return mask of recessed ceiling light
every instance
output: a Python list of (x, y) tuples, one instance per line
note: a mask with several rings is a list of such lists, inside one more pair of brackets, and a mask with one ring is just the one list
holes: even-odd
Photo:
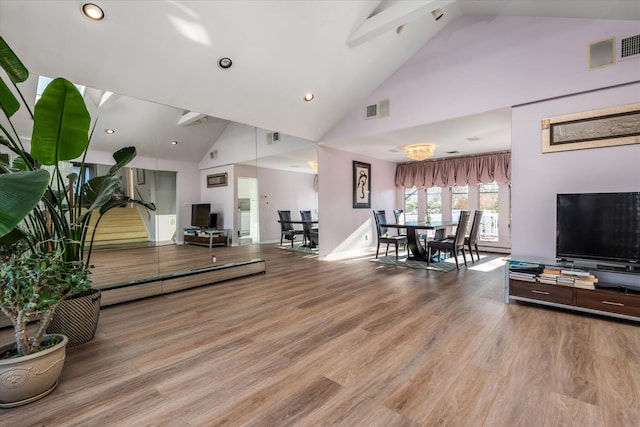
[(113, 129), (105, 129), (105, 133), (110, 134), (114, 134), (115, 132), (115, 130)]
[(231, 67), (232, 65), (232, 61), (231, 59), (227, 57), (222, 57), (224, 58), (220, 58), (218, 62), (219, 67), (223, 69), (227, 69)]
[(466, 138), (465, 139), (471, 142), (480, 140), (480, 138), (475, 136)]
[(171, 145), (178, 145), (178, 141), (174, 140), (172, 140), (171, 143)]
[(306, 93), (304, 96), (304, 101), (308, 102), (313, 100), (315, 96), (314, 95), (313, 93)]
[(456, 154), (460, 153), (459, 151), (455, 150), (451, 151), (448, 151), (445, 153), (450, 154)]
[(82, 12), (84, 16), (93, 21), (102, 21), (105, 17), (105, 13), (101, 7), (94, 3), (86, 3), (82, 5)]

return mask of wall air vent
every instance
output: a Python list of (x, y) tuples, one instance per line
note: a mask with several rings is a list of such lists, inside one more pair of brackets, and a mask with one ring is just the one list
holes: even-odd
[(387, 99), (385, 100), (381, 100), (378, 104), (378, 116), (381, 117), (389, 117), (390, 115), (390, 101), (391, 100)]
[(366, 108), (366, 112), (365, 119), (371, 119), (377, 117), (377, 104), (371, 104), (373, 105), (368, 105)]
[(209, 153), (210, 155), (210, 159), (217, 159), (218, 157), (218, 152), (219, 151), (215, 150)]
[(635, 58), (640, 58), (640, 35), (635, 35), (630, 37), (620, 38), (617, 61), (620, 61)]
[(270, 132), (268, 133), (267, 134), (267, 145), (272, 145), (270, 144), (278, 142), (280, 141), (280, 137), (279, 132)]

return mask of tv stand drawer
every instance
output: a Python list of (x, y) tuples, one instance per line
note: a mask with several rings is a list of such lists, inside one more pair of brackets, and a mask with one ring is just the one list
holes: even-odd
[(574, 295), (573, 288), (531, 282), (527, 282), (515, 280), (509, 280), (510, 291), (510, 295), (567, 305), (574, 305)]
[(590, 290), (576, 289), (576, 293), (577, 305), (581, 307), (602, 311), (640, 317), (640, 296), (625, 294), (620, 292), (601, 290)]

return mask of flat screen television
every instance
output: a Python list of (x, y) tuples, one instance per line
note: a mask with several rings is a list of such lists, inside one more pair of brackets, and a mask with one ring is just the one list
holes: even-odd
[(614, 262), (629, 265), (640, 264), (640, 192), (627, 192), (623, 193), (601, 193), (557, 194), (557, 214), (556, 257), (562, 259), (579, 259)]
[(210, 216), (211, 204), (192, 204), (191, 226), (196, 227), (200, 227), (205, 228), (209, 227), (210, 221)]

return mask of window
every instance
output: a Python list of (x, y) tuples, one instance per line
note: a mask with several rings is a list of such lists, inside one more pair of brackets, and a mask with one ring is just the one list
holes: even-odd
[[(36, 91), (36, 97), (35, 101), (37, 102), (40, 98), (45, 89), (54, 79), (49, 77), (43, 76), (38, 76), (38, 81)], [(84, 85), (80, 85), (75, 83), (72, 83), (77, 87), (83, 97), (86, 91), (86, 87)]]
[(491, 183), (489, 184), (480, 184), (479, 189), (479, 209), (483, 211), (483, 216), (481, 222), (481, 226), (478, 239), (486, 241), (498, 241), (498, 228), (499, 206), (499, 189), (497, 183)]
[(452, 205), (452, 221), (459, 221), (460, 213), (461, 211), (469, 209), (469, 190), (468, 185), (463, 187), (452, 187)]
[(442, 221), (442, 187), (432, 187), (426, 189), (427, 207), (427, 212), (429, 215), (431, 221)]
[(404, 213), (405, 221), (418, 221), (418, 193), (416, 187), (411, 188), (405, 188), (404, 193)]

